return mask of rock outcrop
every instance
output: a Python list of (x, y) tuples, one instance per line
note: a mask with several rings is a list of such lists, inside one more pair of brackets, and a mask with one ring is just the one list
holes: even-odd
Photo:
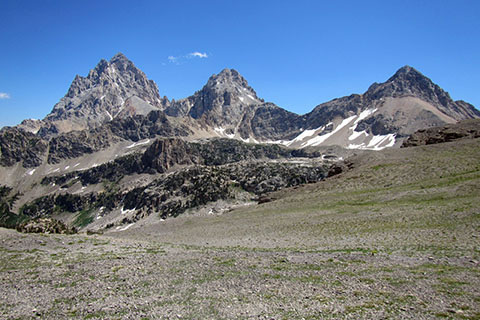
[(17, 231), (25, 233), (44, 233), (65, 234), (71, 234), (76, 233), (76, 229), (68, 226), (64, 223), (58, 220), (53, 219), (49, 218), (37, 218), (39, 219), (34, 219), (24, 222), (17, 226)]
[(14, 127), (6, 127), (0, 130), (0, 165), (6, 167), (12, 166), (20, 162), (24, 168), (36, 167), (42, 163), (47, 152), (48, 146), (47, 142), (41, 138), (33, 134)]
[(419, 130), (414, 133), (407, 139), (403, 142), (402, 147), (409, 147), (441, 143), (453, 141), (461, 139), (471, 139), (480, 138), (480, 119), (473, 120), (467, 120), (459, 122), (455, 124), (450, 124), (443, 126)]
[(322, 156), (318, 151), (289, 149), (278, 145), (267, 145), (247, 144), (237, 140), (223, 139), (213, 139), (200, 142), (189, 142), (176, 138), (162, 138), (156, 140), (142, 153), (136, 153), (121, 157), (107, 163), (83, 171), (74, 171), (64, 175), (48, 176), (42, 179), (41, 184), (46, 185), (53, 183), (57, 185), (71, 185), (78, 181), (84, 186), (100, 183), (104, 181), (116, 182), (128, 175), (145, 173), (152, 174), (171, 172), (175, 169), (180, 169), (185, 166), (192, 165), (217, 166), (234, 163), (291, 159), (298, 158), (318, 158)]

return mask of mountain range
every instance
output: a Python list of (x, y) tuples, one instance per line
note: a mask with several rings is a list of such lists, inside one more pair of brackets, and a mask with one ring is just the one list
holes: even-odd
[(311, 112), (301, 115), (290, 112), (260, 98), (246, 80), (235, 69), (225, 69), (210, 78), (202, 89), (187, 98), (176, 101), (160, 96), (157, 85), (120, 52), (109, 61), (103, 60), (85, 77), (76, 75), (67, 93), (54, 107), (51, 113), (41, 121), (26, 120), (18, 127), (44, 138), (54, 137), (64, 133), (98, 128), (105, 123), (138, 115), (146, 116), (152, 111), (161, 111), (168, 117), (183, 121), (193, 131), (189, 134), (192, 138), (221, 136), (250, 142), (277, 143), (293, 147), (338, 145), (349, 148), (380, 149), (388, 146), (399, 145), (398, 141), (420, 129), (467, 119), (480, 117), (480, 112), (471, 105), (463, 101), (453, 101), (447, 93), (429, 79), (410, 66), (404, 66), (385, 82), (372, 84), (366, 92), (336, 99), (316, 106)]
[(452, 100), (448, 93), (412, 67), (404, 66), (385, 82), (372, 84), (365, 93), (351, 95), (320, 104), (307, 114), (298, 115), (260, 98), (244, 77), (235, 69), (225, 69), (209, 78), (203, 88), (186, 98), (174, 101), (160, 95), (157, 85), (120, 52), (109, 61), (103, 60), (85, 77), (76, 76), (66, 94), (43, 120), (25, 120), (17, 126), (1, 128), (0, 133), (0, 176), (3, 182), (1, 193), (2, 225), (17, 225), (23, 220), (47, 216), (53, 216), (74, 226), (106, 229), (137, 221), (157, 212), (163, 219), (202, 206), (216, 206), (220, 201), (222, 209), (262, 199), (271, 191), (321, 180), (327, 175), (330, 165), (353, 153), (401, 146), (404, 140), (417, 131), (470, 119), (480, 118), (480, 112), (467, 102)]

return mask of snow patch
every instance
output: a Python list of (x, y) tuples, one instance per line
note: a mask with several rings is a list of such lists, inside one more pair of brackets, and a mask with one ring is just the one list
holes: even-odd
[(113, 119), (113, 117), (107, 110), (105, 111), (108, 116), (109, 116), (111, 122)]
[(325, 141), (343, 128), (348, 124), (355, 118), (357, 117), (356, 115), (347, 118), (342, 121), (332, 132), (313, 138), (302, 145), (302, 147), (307, 146), (315, 146), (319, 145)]
[(150, 139), (147, 139), (147, 140), (139, 142), (133, 143), (133, 144), (126, 147), (128, 149), (141, 145), (148, 144), (150, 141)]
[(224, 134), (225, 128), (217, 127), (215, 128), (214, 129), (214, 130), (217, 134), (222, 135), (220, 134)]
[(288, 143), (291, 144), (294, 142), (301, 141), (308, 137), (313, 136), (318, 130), (322, 130), (326, 127), (323, 126), (316, 129), (306, 130), (305, 130), (292, 140)]
[(80, 163), (76, 163), (73, 167), (74, 168), (80, 165)]
[(374, 109), (367, 109), (361, 112), (360, 114), (354, 123), (355, 125), (359, 123), (362, 120), (366, 118), (377, 111), (378, 109), (376, 108)]
[(345, 148), (350, 149), (361, 149), (365, 150), (366, 146), (365, 147), (365, 143), (360, 143), (362, 144), (350, 144)]
[(246, 139), (245, 139), (241, 137), (239, 137), (240, 139), (241, 140), (246, 143), (254, 143), (259, 144), (259, 143), (256, 139), (249, 137)]
[(133, 223), (129, 224), (128, 225), (124, 227), (119, 229), (119, 231), (124, 231), (128, 229), (135, 224)]
[(67, 165), (64, 169), (65, 170), (67, 170), (71, 167)]
[(94, 168), (100, 165), (101, 164), (95, 163), (89, 167), (77, 169), (79, 171), (84, 171), (89, 169)]
[(266, 140), (268, 141), (262, 141), (262, 143), (269, 144), (278, 144), (287, 146), (291, 144), (292, 142), (292, 140), (288, 141), (284, 140), (278, 140), (274, 141), (270, 140)]
[(239, 97), (240, 101), (243, 102), (244, 102), (244, 97)]
[(395, 143), (395, 134), (389, 134), (385, 135), (373, 136), (367, 147), (372, 149), (373, 150), (381, 150), (387, 147), (392, 147)]
[(351, 141), (356, 139), (362, 135), (368, 136), (368, 133), (366, 131), (362, 131), (358, 132), (357, 131), (353, 131), (353, 133), (348, 137), (348, 141), (349, 140)]
[(377, 151), (382, 150), (388, 147), (393, 147), (396, 141), (395, 138), (395, 134), (388, 134), (386, 135), (374, 135), (368, 143), (366, 146), (365, 143), (357, 144), (351, 144), (346, 148), (350, 149), (354, 149), (371, 150)]
[(121, 208), (121, 213), (122, 215), (131, 213), (135, 212), (136, 208), (132, 209), (130, 209), (124, 210), (124, 207)]
[(37, 169), (34, 169), (30, 170), (26, 173), (31, 176), (32, 175), (33, 175), (36, 170)]
[(233, 139), (235, 135), (233, 134), (228, 134), (224, 131), (226, 130), (225, 128), (217, 127), (213, 129), (215, 130), (213, 131), (215, 131), (217, 135), (221, 136), (225, 136), (231, 139)]

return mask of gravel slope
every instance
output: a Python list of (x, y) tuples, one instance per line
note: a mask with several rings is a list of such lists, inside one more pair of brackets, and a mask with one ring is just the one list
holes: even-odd
[(363, 154), (352, 158), (354, 169), (320, 183), (281, 191), (271, 195), (277, 201), (244, 207), (223, 214), (191, 215), (165, 221), (151, 220), (122, 232), (114, 232), (103, 235), (76, 235), (72, 236), (23, 234), (0, 228), (0, 275), (1, 319), (60, 319), (64, 318), (89, 319), (345, 319), (421, 319), (444, 318), (477, 319), (480, 315), (480, 141), (476, 140)]

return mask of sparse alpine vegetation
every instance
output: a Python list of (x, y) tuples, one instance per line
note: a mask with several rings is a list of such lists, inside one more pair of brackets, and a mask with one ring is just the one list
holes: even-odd
[[(69, 235), (21, 234), (12, 230), (0, 229), (0, 275), (3, 284), (0, 290), (3, 300), (0, 311), (5, 318), (36, 316), (46, 318), (146, 318), (224, 319), (261, 317), (280, 319), (353, 318), (430, 319), (434, 318), (477, 319), (480, 315), (478, 292), (480, 256), (478, 248), (480, 172), (480, 142), (478, 138), (430, 145), (365, 153), (350, 157), (348, 170), (317, 183), (283, 189), (269, 194), (273, 201), (257, 205), (243, 207), (218, 215), (181, 215), (176, 218), (133, 226), (124, 231), (113, 230), (102, 235)], [(207, 171), (218, 171), (217, 179), (228, 172), (227, 168), (252, 164), (247, 162), (213, 166), (196, 166), (183, 170), (198, 170), (197, 179), (208, 179)], [(74, 216), (79, 224), (93, 215), (86, 210)], [(115, 185), (107, 181), (105, 188), (114, 192)], [(165, 178), (154, 183), (157, 193)], [(185, 171), (179, 170), (167, 176), (175, 183), (174, 175)], [(145, 192), (134, 193), (148, 201)], [(23, 291), (20, 299), (16, 290)], [(134, 197), (125, 201), (137, 202)]]

